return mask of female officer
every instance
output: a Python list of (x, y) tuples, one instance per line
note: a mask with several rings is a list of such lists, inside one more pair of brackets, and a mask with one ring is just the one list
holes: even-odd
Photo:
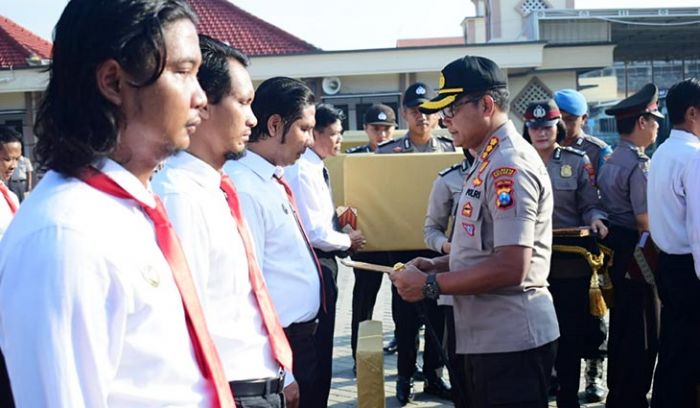
[[(530, 103), (525, 115), (524, 136), (536, 149), (546, 166), (552, 184), (554, 197), (553, 228), (567, 228), (588, 225), (593, 233), (602, 238), (608, 233), (603, 221), (606, 217), (600, 206), (598, 193), (595, 187), (595, 173), (586, 153), (567, 147), (560, 146), (559, 142), (564, 139), (566, 132), (559, 109), (553, 100)], [(579, 407), (578, 394), (581, 359), (589, 349), (597, 349), (604, 339), (604, 334), (596, 327), (595, 320), (589, 311), (589, 293), (591, 269), (588, 263), (582, 256), (560, 253), (553, 251), (549, 279), (550, 286), (561, 334), (555, 366), (559, 386), (556, 397), (558, 408)]]

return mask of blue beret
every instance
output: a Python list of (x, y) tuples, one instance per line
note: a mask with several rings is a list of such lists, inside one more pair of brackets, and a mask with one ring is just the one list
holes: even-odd
[(554, 95), (554, 100), (561, 110), (576, 116), (582, 116), (588, 112), (588, 106), (585, 97), (579, 92), (572, 89), (564, 89), (557, 91)]

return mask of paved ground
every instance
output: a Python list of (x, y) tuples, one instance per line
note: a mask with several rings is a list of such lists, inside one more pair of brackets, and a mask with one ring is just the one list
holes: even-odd
[[(332, 388), (329, 400), (329, 407), (356, 407), (357, 401), (356, 382), (352, 371), (353, 361), (351, 356), (350, 339), (351, 307), (352, 290), (354, 282), (354, 276), (351, 269), (339, 264), (340, 268), (338, 279), (339, 294), (335, 335), (334, 362)], [(391, 316), (391, 293), (389, 280), (385, 279), (380, 291), (374, 313), (374, 319), (383, 321), (384, 340), (387, 341), (392, 337), (394, 326)], [(384, 367), (385, 373), (385, 385), (386, 407), (401, 407), (395, 397), (396, 365), (396, 355), (385, 355)], [(422, 382), (416, 382), (416, 399), (407, 407), (449, 407), (454, 406), (451, 402), (435, 398), (421, 393), (423, 386)], [(583, 404), (582, 406), (589, 408), (599, 408), (605, 406), (601, 404)], [(549, 407), (556, 407), (555, 403), (551, 402)]]

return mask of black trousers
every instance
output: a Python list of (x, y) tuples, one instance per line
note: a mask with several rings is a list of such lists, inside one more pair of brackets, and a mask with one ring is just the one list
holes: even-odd
[[(420, 326), (428, 321), (436, 333), (438, 340), (437, 344), (427, 332), (423, 357), (423, 371), (427, 377), (441, 376), (441, 370), (444, 365), (441, 356), (441, 352), (444, 335), (445, 318), (443, 312), (434, 300), (425, 300), (419, 303), (410, 303), (403, 300), (398, 294), (396, 288), (392, 286), (392, 310), (396, 327), (395, 331), (398, 350), (397, 363), (398, 375), (407, 378), (411, 378), (415, 371), (419, 343), (418, 338)], [(391, 265), (400, 262), (405, 263), (416, 257), (423, 257), (432, 258), (439, 255), (435, 251), (404, 251), (391, 253), (392, 260)]]
[(338, 291), (336, 282), (337, 282), (338, 265), (334, 256), (326, 254), (316, 250), (324, 279), (326, 299), (326, 312), (321, 308), (318, 317), (319, 322), (315, 337), (315, 341), (317, 346), (318, 364), (318, 381), (319, 401), (323, 403), (322, 406), (326, 407), (330, 391), (332, 375), (333, 350), (334, 330), (335, 326), (337, 295)]
[(13, 408), (15, 407), (8, 373), (4, 357), (2, 353), (0, 353), (0, 407), (7, 408)]
[(597, 350), (604, 339), (605, 334), (600, 330), (599, 319), (591, 316), (589, 306), (589, 297), (590, 277), (585, 277), (558, 279), (549, 277), (549, 289), (552, 295), (560, 331), (560, 335), (555, 363), (558, 384), (557, 399), (558, 408), (579, 407), (578, 396), (580, 377), (581, 359), (586, 356), (588, 350)]
[[(285, 331), (292, 350), (294, 360), (293, 369), (293, 374), (299, 387), (299, 407), (310, 408), (326, 407), (326, 401), (322, 401), (322, 388), (320, 384), (319, 375), (320, 372), (318, 351), (315, 334), (318, 327), (308, 323), (303, 323), (303, 329), (300, 330), (292, 325), (286, 328)], [(313, 330), (308, 328), (313, 326)]]
[(648, 407), (647, 394), (650, 389), (658, 347), (657, 331), (658, 325), (657, 317), (658, 299), (652, 286), (644, 282), (632, 280), (625, 277), (638, 237), (637, 231), (611, 225), (609, 234), (605, 241), (615, 252), (610, 275), (614, 289), (614, 302), (610, 310), (610, 323), (608, 347), (608, 385), (609, 391), (606, 402), (608, 408), (627, 408)]
[(466, 381), (465, 373), (464, 356), (456, 353), (456, 337), (453, 306), (443, 305), (439, 308), (441, 308), (445, 317), (447, 339), (446, 340), (450, 369), (449, 371), (451, 387), (453, 391), (453, 400), (455, 408), (467, 408), (468, 406), (460, 394)]
[[(353, 359), (355, 359), (357, 344), (359, 323), (366, 320), (371, 320), (376, 302), (377, 295), (381, 285), (384, 274), (355, 268), (353, 270), (355, 278), (352, 301), (351, 334), (351, 346)], [(353, 260), (383, 265), (392, 266), (390, 252), (362, 252), (352, 256)]]
[(549, 381), (558, 343), (554, 341), (537, 348), (518, 352), (479, 354), (468, 354), (464, 356), (465, 364), (467, 404), (470, 408), (547, 408)]
[(692, 255), (672, 255), (661, 253), (657, 277), (658, 290), (662, 305), (658, 363), (653, 386), (652, 408), (675, 408), (696, 407), (700, 382), (700, 281), (696, 275)]

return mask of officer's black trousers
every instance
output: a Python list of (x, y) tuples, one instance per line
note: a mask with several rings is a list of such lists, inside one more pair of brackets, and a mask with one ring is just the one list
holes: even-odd
[(647, 394), (650, 389), (658, 347), (657, 332), (658, 323), (657, 318), (658, 299), (651, 284), (626, 278), (627, 268), (632, 259), (632, 254), (638, 239), (638, 232), (611, 225), (610, 232), (605, 242), (615, 251), (610, 275), (614, 289), (614, 303), (610, 310), (610, 325), (608, 347), (608, 375), (607, 379), (609, 391), (606, 402), (608, 408), (629, 408), (648, 407)]
[[(366, 270), (354, 268), (355, 283), (353, 289), (351, 328), (351, 344), (353, 360), (355, 358), (357, 343), (359, 323), (366, 320), (371, 321), (378, 292), (380, 288), (384, 274)], [(352, 260), (372, 263), (381, 265), (392, 266), (391, 259), (388, 252), (366, 252), (356, 254), (352, 256)]]
[(657, 278), (658, 290), (662, 305), (658, 363), (654, 379), (652, 408), (688, 408), (697, 406), (698, 388), (700, 384), (700, 281), (696, 275), (692, 255), (670, 255), (664, 253), (660, 254)]
[(465, 388), (467, 396), (467, 407), (476, 408), (548, 408), (548, 391), (551, 372), (557, 349), (557, 340), (537, 348), (517, 352), (478, 354), (469, 354), (464, 356), (466, 377)]
[(589, 297), (590, 277), (582, 277), (581, 278), (549, 279), (549, 289), (553, 297), (554, 305), (560, 330), (560, 335), (555, 365), (559, 387), (557, 393), (557, 408), (579, 407), (578, 396), (581, 361), (589, 334), (590, 322), (592, 318), (589, 309)]
[(439, 306), (443, 311), (445, 317), (447, 340), (447, 349), (450, 367), (449, 376), (450, 374), (450, 384), (453, 391), (453, 401), (456, 408), (467, 408), (466, 401), (462, 401), (461, 397), (457, 396), (458, 390), (462, 390), (466, 379), (464, 369), (464, 356), (456, 353), (456, 335), (453, 306), (443, 305), (445, 306)]

